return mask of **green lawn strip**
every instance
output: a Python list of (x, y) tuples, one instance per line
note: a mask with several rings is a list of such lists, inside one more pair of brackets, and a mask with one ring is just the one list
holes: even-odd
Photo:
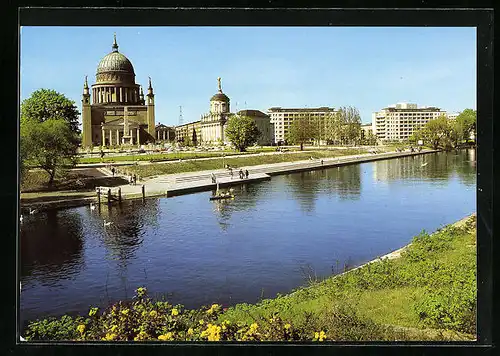
[(203, 158), (220, 157), (224, 154), (225, 156), (250, 154), (256, 152), (247, 152), (225, 151), (219, 151), (217, 152), (183, 152), (169, 153), (147, 154), (134, 155), (112, 156), (105, 156), (101, 159), (100, 157), (86, 157), (78, 159), (80, 164), (107, 163), (130, 161), (165, 161), (183, 159), (192, 159)]
[(127, 167), (127, 171), (134, 173), (141, 177), (147, 177), (166, 174), (170, 174), (209, 170), (222, 169), (226, 163), (233, 167), (238, 167), (290, 162), (305, 160), (312, 158), (315, 159), (336, 157), (350, 155), (366, 153), (366, 149), (346, 149), (342, 150), (312, 151), (289, 154), (283, 154), (243, 157), (229, 157), (210, 160), (190, 161), (178, 162), (167, 164), (158, 164), (142, 165)]

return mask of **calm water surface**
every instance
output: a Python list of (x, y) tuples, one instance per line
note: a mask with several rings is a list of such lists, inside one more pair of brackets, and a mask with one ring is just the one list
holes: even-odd
[[(460, 219), (476, 210), (476, 180), (475, 151), (469, 150), (456, 153), (438, 153), (272, 177), (271, 181), (235, 187), (235, 200), (213, 202), (209, 201), (210, 192), (167, 198), (149, 199), (144, 202), (128, 202), (119, 207), (102, 207), (101, 212), (85, 207), (50, 211), (27, 217), (21, 227), (20, 240), (22, 293), (20, 301), (21, 321), (70, 313), (86, 313), (90, 306), (104, 306), (117, 300), (131, 297), (138, 286), (145, 286), (153, 297), (165, 296), (170, 301), (191, 308), (215, 302), (230, 305), (240, 302), (250, 302), (284, 293), (305, 284), (304, 271), (314, 271), (319, 277), (338, 272), (344, 264), (358, 265), (403, 246), (422, 230), (431, 231)], [(111, 226), (103, 227), (103, 219), (113, 221)]]

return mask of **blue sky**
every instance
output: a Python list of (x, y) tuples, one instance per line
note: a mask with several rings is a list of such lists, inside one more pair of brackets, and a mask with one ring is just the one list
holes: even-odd
[(349, 104), (358, 108), (363, 122), (371, 122), (371, 113), (396, 102), (411, 102), (423, 106), (436, 106), (448, 111), (461, 111), (466, 108), (476, 108), (476, 28), (382, 27), (22, 27), (21, 32), (21, 100), (28, 98), (35, 89), (48, 88), (61, 92), (74, 101), (81, 112), (81, 96), (85, 74), (88, 75), (89, 85), (94, 84), (96, 68), (101, 58), (110, 52), (115, 31), (120, 52), (127, 56), (134, 66), (137, 83), (147, 87), (148, 75), (152, 78), (156, 104), (156, 121), (169, 125), (178, 125), (179, 106), (182, 106), (184, 122), (198, 120), (200, 115), (208, 111), (210, 97), (217, 92), (217, 77), (221, 76), (223, 91), (231, 98), (231, 110), (254, 109), (265, 111), (272, 106), (291, 107), (345, 106)]

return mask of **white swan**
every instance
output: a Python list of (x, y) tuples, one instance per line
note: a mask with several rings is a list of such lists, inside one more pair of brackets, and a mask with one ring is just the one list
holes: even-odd
[(106, 226), (110, 226), (112, 223), (113, 222), (104, 220), (104, 224), (102, 225)]
[(22, 224), (23, 220), (23, 215), (20, 215), (20, 221)]
[(90, 203), (90, 208), (91, 210), (95, 210), (95, 205), (92, 203)]
[(39, 210), (30, 208), (29, 211), (30, 214), (34, 214), (38, 212), (38, 211)]
[(427, 162), (423, 163), (421, 166), (423, 167), (427, 165), (429, 163)]

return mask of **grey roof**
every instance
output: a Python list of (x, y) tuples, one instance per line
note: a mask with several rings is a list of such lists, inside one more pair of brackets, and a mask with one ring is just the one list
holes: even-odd
[(269, 118), (269, 115), (266, 114), (258, 110), (244, 109), (246, 110), (239, 110), (237, 114), (242, 116), (257, 117)]
[(122, 54), (118, 52), (111, 52), (101, 59), (98, 65), (97, 69), (97, 73), (107, 72), (114, 71), (125, 72), (135, 74), (132, 64), (128, 58)]

